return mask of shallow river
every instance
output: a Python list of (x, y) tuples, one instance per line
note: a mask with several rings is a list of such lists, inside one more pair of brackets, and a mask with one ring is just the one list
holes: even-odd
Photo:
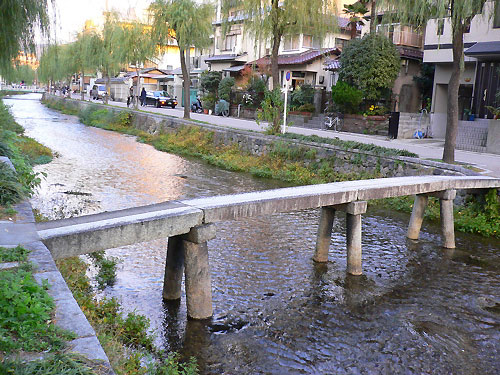
[[(419, 243), (404, 239), (409, 216), (393, 212), (371, 212), (363, 217), (363, 277), (346, 276), (344, 216), (336, 217), (329, 255), (331, 260), (325, 267), (312, 262), (319, 213), (316, 209), (217, 224), (217, 238), (209, 243), (215, 318), (209, 323), (187, 321), (184, 294), (180, 304), (163, 304), (161, 296), (167, 241), (157, 241), (109, 250), (107, 254), (120, 259), (116, 284), (104, 290), (105, 295), (118, 297), (126, 311), (136, 311), (147, 316), (156, 331), (158, 344), (187, 356), (196, 355), (203, 374), (498, 374), (500, 370), (500, 309), (499, 242), (457, 233), (457, 251), (443, 251), (438, 226), (425, 223)], [(80, 124), (77, 118), (47, 109), (38, 102), (39, 95), (32, 94), (4, 100), (27, 133), (59, 154), (52, 163), (36, 168), (48, 174), (31, 204), (43, 214), (52, 218), (106, 211), (176, 199), (254, 191), (285, 186), (280, 183), (218, 169), (200, 162), (161, 152), (130, 137)]]

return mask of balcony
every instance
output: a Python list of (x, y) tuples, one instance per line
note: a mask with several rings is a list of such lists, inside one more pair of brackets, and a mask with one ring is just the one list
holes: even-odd
[(383, 27), (379, 26), (378, 31), (383, 33), (387, 37), (392, 40), (395, 45), (398, 46), (414, 47), (415, 48), (422, 49), (424, 40), (423, 33), (415, 28), (409, 26), (393, 25), (384, 25)]

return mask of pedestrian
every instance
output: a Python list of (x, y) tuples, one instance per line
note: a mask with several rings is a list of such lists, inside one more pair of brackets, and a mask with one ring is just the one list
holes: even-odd
[(145, 105), (146, 97), (146, 91), (144, 87), (143, 87), (141, 92), (140, 99), (141, 102), (141, 106), (144, 106)]

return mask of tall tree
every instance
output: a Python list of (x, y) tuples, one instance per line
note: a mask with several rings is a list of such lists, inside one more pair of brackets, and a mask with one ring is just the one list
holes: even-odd
[(35, 29), (39, 26), (43, 31), (47, 30), (48, 24), (47, 5), (47, 0), (2, 0), (0, 3), (0, 23), (1, 27), (0, 38), (0, 73), (9, 68), (12, 63), (12, 59), (18, 55), (20, 50), (34, 51), (34, 41)]
[[(140, 73), (139, 66), (155, 55), (156, 50), (156, 46), (151, 35), (151, 27), (137, 22), (125, 23), (121, 25), (120, 33), (121, 32), (119, 45), (120, 45), (121, 60), (130, 64), (134, 64), (137, 78), (136, 91), (137, 97), (140, 93)], [(135, 101), (136, 109), (138, 105), (138, 101)]]
[(116, 13), (110, 12), (105, 12), (105, 22), (101, 34), (97, 37), (92, 38), (91, 46), (95, 57), (95, 62), (98, 70), (101, 71), (105, 80), (107, 94), (105, 98), (106, 105), (110, 95), (110, 81), (111, 77), (117, 74), (124, 62), (121, 55), (120, 38), (121, 33)]
[(38, 73), (38, 77), (39, 81), (47, 83), (50, 91), (55, 84), (55, 82), (63, 78), (65, 74), (63, 61), (61, 53), (61, 46), (57, 44), (50, 44), (43, 51), (39, 61)]
[(336, 0), (288, 0), (284, 1), (276, 0), (222, 0), (222, 8), (226, 25), (229, 21), (229, 13), (233, 10), (239, 10), (243, 11), (246, 28), (256, 41), (271, 42), (271, 69), (273, 88), (279, 88), (278, 53), (282, 37), (289, 34), (299, 34), (303, 32), (313, 34), (321, 39), (329, 28), (334, 28), (336, 21)]
[(370, 9), (370, 33), (374, 33), (376, 32), (377, 20), (377, 11), (376, 13), (377, 7), (376, 0), (371, 0)]
[(487, 0), (379, 0), (379, 4), (382, 9), (386, 9), (386, 18), (392, 18), (396, 17), (399, 22), (421, 25), (432, 18), (449, 18), (451, 25), (452, 53), (453, 57), (452, 64), (452, 73), (448, 85), (446, 135), (443, 156), (443, 160), (449, 163), (453, 163), (455, 159), (455, 153), (456, 139), (458, 131), (458, 95), (460, 83), (460, 78), (464, 64), (463, 56), (464, 48), (464, 33), (468, 28), (473, 17), (478, 14), (482, 13), (485, 4)]
[(95, 65), (94, 61), (95, 57), (93, 49), (93, 39), (96, 38), (95, 34), (92, 32), (84, 32), (79, 33), (75, 42), (72, 44), (71, 51), (72, 66), (74, 67), (75, 72), (80, 72), (81, 79), (80, 82), (80, 86), (81, 100), (84, 101), (84, 87), (85, 71), (91, 70)]
[(198, 4), (193, 0), (157, 0), (150, 5), (149, 9), (152, 20), (152, 33), (159, 46), (166, 46), (174, 39), (179, 47), (181, 67), (183, 78), (184, 112), (184, 118), (190, 118), (190, 63), (189, 55), (191, 47), (204, 48), (211, 44), (210, 36), (212, 33), (212, 21), (214, 10), (212, 5), (206, 3)]

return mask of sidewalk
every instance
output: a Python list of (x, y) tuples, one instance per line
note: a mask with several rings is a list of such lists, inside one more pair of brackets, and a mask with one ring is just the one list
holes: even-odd
[[(444, 139), (401, 139), (391, 140), (384, 136), (356, 134), (356, 133), (337, 132), (297, 127), (287, 127), (287, 132), (305, 135), (315, 135), (327, 138), (335, 138), (391, 148), (402, 149), (418, 154), (420, 158), (427, 159), (441, 159), (443, 154)], [(500, 155), (460, 150), (455, 150), (455, 158), (457, 162), (473, 166), (482, 170), (481, 174), (496, 177), (500, 177)], [(259, 125), (253, 120), (241, 119), (230, 117), (226, 118), (219, 116), (203, 114), (191, 113), (191, 118), (195, 120), (201, 121), (216, 125), (245, 130), (260, 131), (264, 131), (266, 123)], [(183, 118), (183, 107), (178, 107), (174, 109), (169, 107), (163, 108), (148, 107), (138, 107), (144, 111), (163, 114), (180, 118)], [(121, 107), (126, 107), (126, 103), (121, 102), (109, 101), (110, 105)], [(73, 99), (80, 99), (80, 94), (73, 94)]]

